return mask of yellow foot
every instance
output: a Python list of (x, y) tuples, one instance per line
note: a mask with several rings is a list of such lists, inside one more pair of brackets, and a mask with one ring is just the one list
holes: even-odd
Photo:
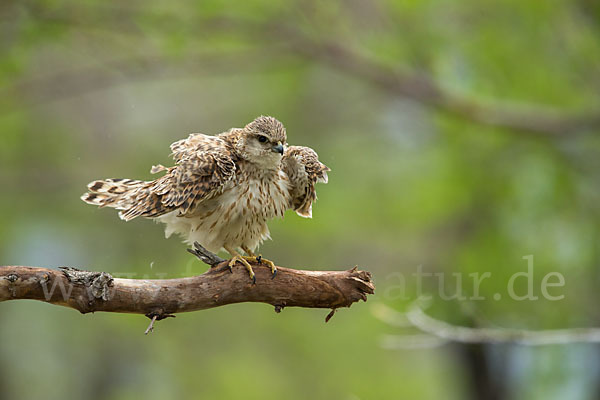
[(267, 259), (262, 258), (262, 256), (261, 255), (257, 255), (259, 256), (255, 257), (256, 261), (260, 264), (264, 264), (263, 263), (270, 267), (272, 275), (271, 279), (274, 279), (277, 273), (277, 268), (273, 262)]
[(242, 246), (242, 249), (249, 255), (244, 259), (254, 261), (260, 264), (265, 264), (269, 266), (271, 270), (272, 275), (272, 279), (275, 278), (275, 277), (277, 273), (277, 269), (275, 265), (272, 261), (262, 258), (262, 255), (255, 256), (255, 254), (246, 246)]
[(253, 261), (257, 258), (253, 257), (243, 256), (239, 255), (234, 255), (230, 260), (228, 264), (228, 266), (230, 270), (230, 272), (237, 261), (238, 263), (238, 261), (245, 266), (248, 272), (253, 283), (254, 285), (256, 282), (256, 277), (252, 267), (247, 260), (253, 260)]

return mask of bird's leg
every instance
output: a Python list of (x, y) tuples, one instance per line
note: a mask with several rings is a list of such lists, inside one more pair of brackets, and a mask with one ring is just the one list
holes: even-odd
[(251, 258), (260, 264), (264, 263), (265, 264), (270, 267), (272, 274), (272, 279), (276, 276), (277, 272), (277, 269), (275, 265), (272, 261), (262, 258), (263, 257), (259, 254), (257, 257), (247, 246), (242, 246), (242, 249), (248, 254), (249, 258)]
[(225, 245), (225, 250), (229, 252), (232, 256), (228, 264), (230, 270), (238, 261), (245, 266), (254, 285), (256, 282), (256, 277), (252, 267), (247, 260), (250, 259), (254, 260), (254, 257), (246, 257), (241, 255), (235, 250)]

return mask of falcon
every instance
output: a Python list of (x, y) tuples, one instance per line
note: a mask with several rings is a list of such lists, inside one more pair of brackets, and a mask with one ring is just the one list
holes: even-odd
[(88, 191), (81, 198), (84, 202), (102, 207), (111, 207), (117, 209), (122, 220), (129, 221), (137, 217), (146, 217), (165, 224), (165, 237), (178, 233), (189, 245), (198, 242), (214, 253), (224, 249), (232, 256), (228, 264), (230, 269), (238, 262), (245, 266), (252, 281), (257, 282), (249, 261), (268, 264), (274, 278), (277, 270), (273, 262), (254, 253), (263, 240), (270, 239), (267, 221), (277, 217), (283, 217), (286, 210), (291, 209), (303, 217), (312, 218), (312, 204), (317, 198), (315, 188), (317, 182), (327, 183), (329, 168), (318, 160), (318, 154), (309, 147), (288, 146), (285, 128), (281, 122), (271, 116), (260, 116), (242, 128), (234, 128), (214, 136), (198, 133), (173, 143), (170, 147), (175, 163), (173, 167), (153, 166), (151, 170), (153, 174), (164, 172), (163, 176), (151, 181), (124, 179), (95, 180), (87, 185)]

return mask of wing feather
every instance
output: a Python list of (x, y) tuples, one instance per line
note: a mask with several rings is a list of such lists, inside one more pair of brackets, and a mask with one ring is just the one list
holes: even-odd
[(177, 165), (169, 168), (159, 167), (153, 167), (153, 171), (167, 170), (166, 174), (138, 189), (132, 207), (119, 213), (122, 219), (129, 220), (138, 216), (151, 217), (156, 217), (177, 209), (180, 215), (184, 215), (195, 207), (202, 200), (210, 198), (219, 193), (225, 183), (232, 179), (235, 174), (236, 166), (233, 154), (227, 143), (220, 138), (200, 134), (196, 134), (172, 144), (171, 149)]
[(282, 162), (283, 169), (289, 177), (292, 188), (290, 206), (298, 215), (308, 218), (312, 218), (312, 204), (317, 198), (315, 187), (316, 182), (327, 183), (328, 179), (327, 172), (331, 170), (324, 164), (319, 161), (317, 153), (312, 149), (308, 147), (296, 146), (290, 146), (286, 149)]

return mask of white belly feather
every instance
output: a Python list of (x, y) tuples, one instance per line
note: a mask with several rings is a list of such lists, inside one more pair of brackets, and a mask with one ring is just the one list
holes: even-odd
[(182, 235), (186, 243), (191, 244), (196, 240), (211, 252), (218, 252), (225, 246), (233, 248), (240, 248), (245, 246), (254, 251), (265, 239), (270, 239), (267, 221), (275, 217), (282, 217), (289, 205), (290, 200), (288, 176), (280, 170), (277, 176), (268, 180), (256, 178), (237, 179), (226, 184), (221, 194), (212, 198), (201, 201), (194, 210), (184, 216), (178, 216), (179, 212), (174, 211), (156, 218), (156, 220), (166, 224), (165, 231), (166, 238), (175, 233)]

